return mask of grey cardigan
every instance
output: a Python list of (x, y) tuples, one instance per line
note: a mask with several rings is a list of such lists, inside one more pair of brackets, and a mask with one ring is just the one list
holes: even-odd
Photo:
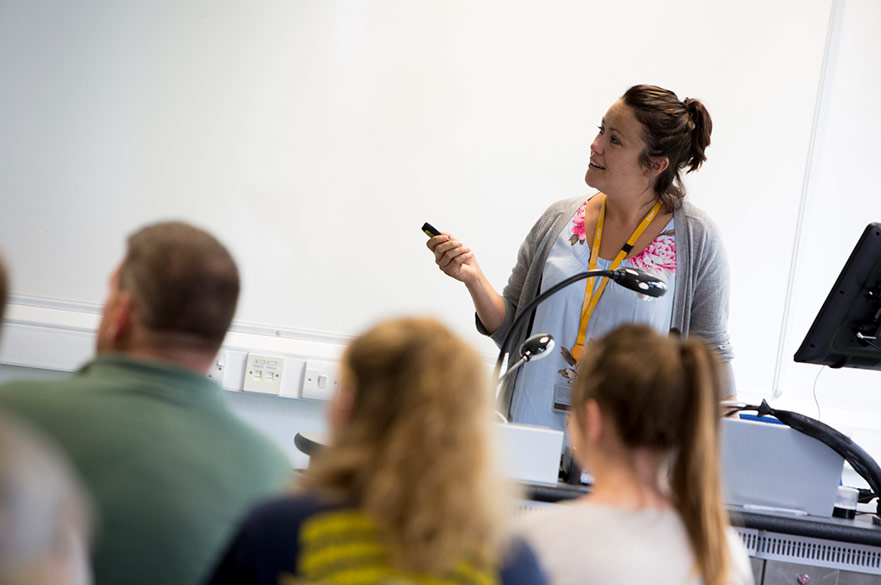
[[(685, 336), (692, 334), (700, 336), (707, 344), (716, 349), (724, 361), (729, 364), (729, 396), (736, 393), (730, 365), (733, 354), (727, 330), (729, 295), (729, 276), (727, 259), (717, 229), (706, 214), (686, 201), (681, 201), (673, 213), (676, 244), (677, 268), (671, 327)], [(539, 218), (520, 247), (516, 264), (502, 293), (505, 305), (505, 318), (501, 326), (490, 336), (497, 345), (501, 344), (518, 313), (518, 307), (524, 307), (539, 294), (543, 269), (549, 253), (555, 241), (568, 222), (590, 196), (579, 196), (554, 203)], [(515, 377), (510, 377), (499, 396), (499, 409), (509, 416)], [(511, 348), (517, 348), (527, 336), (529, 327), (523, 326), (521, 331), (511, 340)], [(485, 335), (489, 334), (475, 314), (478, 331)]]

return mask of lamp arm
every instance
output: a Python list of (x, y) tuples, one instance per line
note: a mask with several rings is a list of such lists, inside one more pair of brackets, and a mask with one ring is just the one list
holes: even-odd
[(508, 352), (508, 346), (514, 335), (527, 317), (531, 315), (536, 306), (557, 292), (573, 283), (592, 277), (612, 277), (617, 276), (617, 272), (610, 270), (590, 270), (572, 276), (556, 284), (538, 296), (525, 306), (523, 310), (516, 317), (500, 345), (500, 351), (494, 369), (493, 379), (498, 380), (500, 376), (501, 366), (504, 359)]

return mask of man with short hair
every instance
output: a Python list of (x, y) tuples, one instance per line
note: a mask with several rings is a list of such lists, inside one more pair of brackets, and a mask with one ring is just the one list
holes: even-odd
[(216, 354), (235, 311), (239, 290), (238, 270), (228, 251), (212, 235), (184, 223), (168, 222), (147, 226), (129, 237), (127, 254), (112, 276), (98, 333), (96, 358), (65, 380), (13, 382), (0, 388), (0, 405), (41, 427), (66, 450), (94, 496), (98, 515), (94, 559), (96, 585), (196, 585), (208, 576), (243, 513), (258, 500), (280, 491), (291, 477), (291, 463), (271, 442), (236, 418), (225, 405), (223, 390), (204, 375)]

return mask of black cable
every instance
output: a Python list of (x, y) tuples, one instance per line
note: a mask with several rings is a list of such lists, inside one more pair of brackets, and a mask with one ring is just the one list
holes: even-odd
[(723, 415), (723, 418), (726, 418), (743, 411), (750, 408), (747, 406), (743, 406), (741, 407), (737, 407), (733, 408), (727, 412)]
[(534, 299), (523, 308), (515, 318), (510, 327), (500, 346), (500, 350), (494, 370), (493, 379), (498, 381), (501, 371), (501, 366), (505, 356), (508, 352), (508, 346), (511, 340), (519, 330), (519, 328), (526, 318), (530, 316), (533, 310), (542, 302), (547, 298), (562, 289), (578, 281), (593, 277), (605, 277), (610, 278), (617, 275), (617, 271), (607, 270), (593, 270), (580, 273), (572, 276), (556, 284), (544, 292)]
[(858, 491), (858, 502), (864, 504), (868, 503), (875, 498), (879, 495), (870, 489), (864, 488), (856, 488)]

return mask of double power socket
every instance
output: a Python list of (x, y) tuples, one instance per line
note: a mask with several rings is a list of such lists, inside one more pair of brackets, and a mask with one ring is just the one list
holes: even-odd
[(333, 362), (253, 352), (221, 349), (208, 371), (207, 376), (215, 381), (225, 389), (232, 391), (241, 391), (275, 395), (290, 398), (301, 398), (319, 400), (330, 400), (335, 396), (339, 388), (338, 366)]

